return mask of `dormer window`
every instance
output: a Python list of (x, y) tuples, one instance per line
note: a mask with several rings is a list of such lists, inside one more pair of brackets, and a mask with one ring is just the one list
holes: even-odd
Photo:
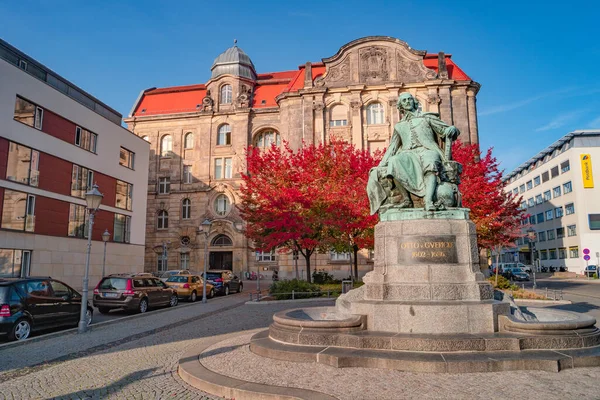
[(231, 104), (232, 102), (232, 89), (231, 85), (226, 84), (221, 87), (220, 94), (220, 104)]

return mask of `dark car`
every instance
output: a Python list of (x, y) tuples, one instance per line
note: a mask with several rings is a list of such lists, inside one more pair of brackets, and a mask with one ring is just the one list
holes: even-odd
[(588, 265), (584, 270), (584, 275), (588, 277), (593, 277), (595, 273), (596, 275), (597, 270), (597, 266), (595, 265)]
[(212, 270), (212, 269), (207, 272), (207, 283), (213, 284), (214, 289), (217, 294), (228, 295), (232, 292), (240, 293), (243, 289), (243, 284), (238, 276), (234, 275), (232, 271), (228, 270)]
[[(8, 335), (8, 340), (26, 340), (33, 331), (62, 326), (77, 326), (80, 317), (81, 301), (81, 295), (63, 282), (47, 277), (29, 277), (25, 278), (0, 278), (0, 334)], [(92, 321), (93, 309), (88, 302), (86, 318), (88, 326)]]
[(174, 308), (178, 303), (178, 298), (176, 290), (167, 286), (164, 282), (148, 273), (141, 273), (139, 274), (115, 274), (102, 278), (94, 290), (93, 301), (94, 306), (97, 307), (100, 313), (104, 314), (108, 313), (111, 309), (121, 308), (142, 313), (146, 312), (149, 308), (168, 305)]

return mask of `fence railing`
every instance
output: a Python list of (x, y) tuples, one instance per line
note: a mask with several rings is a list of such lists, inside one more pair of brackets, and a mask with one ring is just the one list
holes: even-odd
[(291, 292), (279, 293), (267, 293), (267, 294), (260, 292), (249, 292), (250, 301), (262, 301), (265, 297), (270, 298), (274, 298), (278, 300), (296, 300), (310, 298), (316, 298), (320, 297), (328, 299), (335, 298), (339, 296), (343, 292), (331, 290), (326, 290), (318, 292), (301, 292), (292, 290)]

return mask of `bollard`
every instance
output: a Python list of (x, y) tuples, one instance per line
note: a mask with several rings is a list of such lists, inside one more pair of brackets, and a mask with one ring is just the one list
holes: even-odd
[(296, 291), (292, 290), (292, 300), (295, 300), (295, 293), (294, 292)]
[(548, 287), (546, 287), (546, 293), (545, 297), (548, 298)]
[(522, 290), (525, 290), (525, 286), (523, 282), (522, 285)]
[(250, 300), (251, 301), (253, 301), (253, 296), (252, 292), (249, 292)]
[(330, 290), (327, 290), (327, 297), (329, 300), (330, 296)]

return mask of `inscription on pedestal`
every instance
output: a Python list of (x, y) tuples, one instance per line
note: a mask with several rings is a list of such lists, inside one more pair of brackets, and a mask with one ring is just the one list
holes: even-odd
[(432, 236), (434, 235), (420, 236), (415, 235), (413, 236), (403, 236), (399, 238), (399, 263), (437, 264), (456, 263), (458, 262), (456, 247), (456, 237), (453, 235), (446, 235)]

